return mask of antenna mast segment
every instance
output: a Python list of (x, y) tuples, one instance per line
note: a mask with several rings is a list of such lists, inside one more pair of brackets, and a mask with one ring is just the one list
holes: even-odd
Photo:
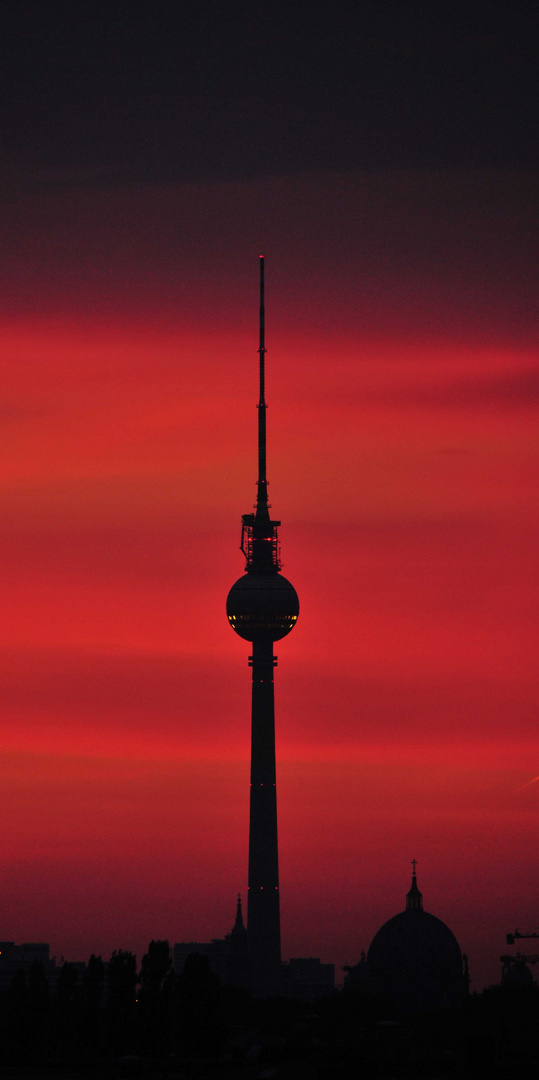
[(279, 521), (271, 521), (269, 517), (268, 488), (266, 457), (266, 415), (267, 405), (265, 399), (265, 333), (264, 256), (260, 256), (260, 298), (259, 321), (259, 401), (257, 406), (258, 412), (258, 467), (257, 496), (254, 514), (242, 515), (242, 535), (240, 547), (246, 558), (246, 572), (280, 572), (281, 566), (278, 533)]
[(260, 305), (259, 328), (259, 393), (258, 414), (258, 459), (259, 473), (258, 477), (257, 516), (264, 506), (267, 508), (266, 444), (266, 412), (267, 406), (265, 400), (265, 312), (264, 289), (264, 256), (260, 256)]

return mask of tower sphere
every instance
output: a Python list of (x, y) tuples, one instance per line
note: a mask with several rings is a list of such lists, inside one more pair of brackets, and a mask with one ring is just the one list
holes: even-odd
[(275, 641), (284, 637), (294, 628), (299, 612), (299, 601), (296, 591), (290, 582), (280, 574), (250, 572), (238, 579), (229, 592), (226, 607), (229, 623), (238, 635), (249, 641)]

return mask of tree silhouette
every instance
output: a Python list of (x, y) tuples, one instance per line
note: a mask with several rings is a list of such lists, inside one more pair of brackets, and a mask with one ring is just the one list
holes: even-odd
[(154, 1056), (167, 1053), (169, 1038), (168, 1029), (169, 1011), (171, 960), (169, 941), (151, 940), (147, 953), (143, 957), (139, 979), (140, 985), (138, 1009), (143, 1050), (146, 1055)]
[(115, 1053), (123, 1053), (132, 1052), (137, 1047), (136, 1030), (136, 1011), (135, 989), (137, 981), (136, 958), (132, 953), (121, 950), (115, 950), (109, 963), (107, 977), (108, 984), (105, 1011), (105, 1044), (107, 1049)]
[(20, 969), (15, 973), (5, 994), (5, 1019), (8, 1036), (3, 1038), (4, 1043), (9, 1049), (8, 1058), (14, 1061), (22, 1060), (28, 1057), (28, 1040), (27, 1021), (29, 994), (24, 970)]
[(27, 1007), (28, 1011), (27, 1028), (34, 1054), (41, 1054), (49, 1040), (50, 1032), (50, 992), (43, 963), (34, 959), (28, 975), (28, 984)]
[(219, 1042), (218, 1012), (220, 1000), (220, 984), (218, 978), (210, 971), (208, 957), (195, 953), (187, 957), (183, 971), (176, 983), (175, 1028), (175, 1037), (178, 1050), (181, 1055), (189, 1057), (196, 1056), (217, 1050)]
[(101, 1032), (102, 1002), (105, 978), (105, 966), (100, 956), (91, 955), (80, 988), (80, 1043), (89, 1051), (97, 1052), (101, 1038)]
[(54, 1033), (56, 1040), (57, 1052), (62, 1056), (66, 1056), (74, 1049), (78, 1042), (78, 1003), (76, 994), (78, 978), (77, 968), (69, 963), (64, 963), (61, 968), (57, 979), (53, 1002)]

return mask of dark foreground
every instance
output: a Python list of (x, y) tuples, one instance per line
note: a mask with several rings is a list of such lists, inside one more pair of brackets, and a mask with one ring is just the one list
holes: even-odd
[(527, 1080), (539, 1076), (539, 990), (534, 986), (495, 987), (465, 999), (461, 1008), (416, 1016), (400, 1014), (388, 1003), (375, 1002), (360, 993), (340, 992), (311, 1003), (280, 998), (254, 1002), (246, 991), (221, 987), (203, 957), (193, 958), (179, 978), (164, 966), (160, 971), (157, 953), (139, 976), (129, 954), (119, 954), (104, 978), (102, 967), (94, 957), (81, 981), (70, 965), (64, 965), (53, 991), (37, 967), (25, 976), (21, 971), (0, 995), (0, 1080), (242, 1080), (377, 1080), (381, 1078), (440, 1080), (462, 1079)]

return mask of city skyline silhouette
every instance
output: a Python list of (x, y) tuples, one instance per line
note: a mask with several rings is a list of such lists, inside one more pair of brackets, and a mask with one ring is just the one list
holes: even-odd
[(410, 858), (417, 858), (430, 911), (446, 922), (469, 957), (473, 987), (498, 981), (506, 933), (537, 925), (536, 827), (539, 794), (536, 710), (536, 508), (535, 205), (531, 131), (531, 16), (502, 3), (493, 10), (371, 4), (309, 15), (238, 8), (237, 18), (163, 4), (161, 21), (143, 4), (76, 10), (31, 2), (1, 7), (6, 93), (1, 102), (3, 147), (1, 228), (6, 282), (0, 298), (2, 468), (0, 711), (3, 841), (2, 940), (50, 942), (52, 954), (76, 960), (122, 948), (142, 956), (150, 940), (208, 940), (229, 931), (238, 891), (246, 904), (250, 758), (248, 669), (222, 608), (236, 571), (234, 520), (251, 488), (257, 430), (252, 366), (258, 333), (256, 260), (262, 251), (271, 259), (270, 476), (283, 549), (283, 573), (301, 597), (301, 617), (279, 656), (277, 729), (282, 954), (353, 966), (382, 924), (400, 910)]

